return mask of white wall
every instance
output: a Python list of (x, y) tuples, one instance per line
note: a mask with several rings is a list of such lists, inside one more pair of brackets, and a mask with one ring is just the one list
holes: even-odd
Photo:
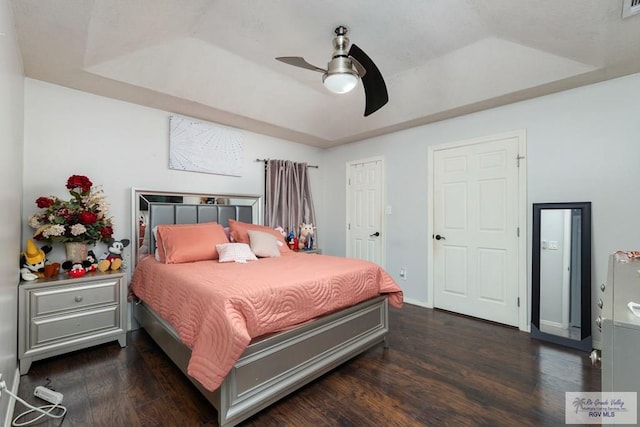
[[(345, 249), (345, 162), (373, 156), (384, 156), (386, 160), (387, 204), (393, 206), (392, 215), (387, 216), (387, 269), (396, 278), (410, 300), (428, 304), (426, 259), (429, 240), (427, 234), (427, 146), (468, 139), (525, 128), (527, 137), (528, 223), (531, 224), (531, 204), (537, 202), (591, 201), (593, 212), (593, 292), (606, 279), (607, 255), (618, 249), (638, 249), (640, 245), (640, 224), (638, 220), (640, 209), (640, 119), (640, 75), (634, 75), (551, 95), (330, 149), (325, 154), (325, 191), (335, 194), (333, 209), (325, 212), (324, 224), (328, 232), (324, 245), (327, 252), (343, 256)], [(399, 280), (399, 269), (404, 266), (408, 273), (406, 281)], [(531, 230), (529, 226), (527, 248), (531, 248)], [(390, 102), (401, 102), (391, 96)]]
[[(15, 387), (14, 380), (17, 370), (17, 287), (19, 280), (19, 265), (21, 210), (22, 154), (23, 128), (23, 104), (24, 82), (22, 64), (15, 32), (11, 7), (8, 0), (0, 0), (0, 66), (0, 147), (2, 154), (0, 158), (0, 180), (2, 187), (0, 194), (0, 373), (10, 389)], [(8, 396), (4, 393), (0, 398), (0, 423), (4, 423), (9, 401)]]
[[(316, 207), (322, 206), (322, 176), (324, 171), (320, 149), (244, 131), (244, 171), (242, 177), (236, 177), (172, 170), (168, 168), (169, 146), (169, 112), (162, 111), (94, 95), (31, 79), (26, 79), (25, 94), (25, 152), (23, 194), (24, 199), (23, 234), (28, 237), (34, 232), (27, 224), (28, 215), (38, 210), (34, 203), (37, 197), (50, 194), (70, 198), (65, 186), (68, 177), (73, 174), (87, 175), (95, 184), (102, 185), (110, 208), (109, 212), (115, 219), (115, 239), (130, 238), (130, 211), (131, 188), (157, 189), (213, 193), (256, 194), (262, 195), (264, 186), (264, 166), (256, 158), (279, 158), (319, 165), (319, 169), (309, 168)], [(59, 244), (47, 258), (58, 262), (66, 257)], [(105, 245), (100, 243), (95, 252), (98, 257), (104, 253)], [(322, 223), (317, 226), (322, 233)]]

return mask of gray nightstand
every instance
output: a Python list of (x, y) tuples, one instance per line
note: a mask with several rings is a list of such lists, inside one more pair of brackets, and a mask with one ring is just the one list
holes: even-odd
[(20, 361), (20, 374), (26, 374), (29, 370), (32, 362), (38, 360), (108, 342), (117, 339), (122, 347), (126, 347), (126, 334), (127, 288), (125, 282), (125, 274), (121, 272), (94, 272), (79, 278), (69, 278), (65, 275), (52, 278), (21, 282), (19, 286), (18, 354)]

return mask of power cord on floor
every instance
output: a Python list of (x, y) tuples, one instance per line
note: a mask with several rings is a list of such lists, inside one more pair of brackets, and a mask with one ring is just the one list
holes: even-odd
[[(62, 398), (60, 398), (60, 402), (47, 405), (43, 405), (38, 407), (32, 405), (25, 401), (8, 390), (5, 382), (0, 379), (0, 395), (4, 392), (11, 396), (18, 401), (30, 409), (22, 413), (15, 417), (12, 423), (12, 426), (19, 427), (31, 425), (46, 416), (56, 419), (63, 418), (66, 414), (67, 410), (65, 406), (60, 405)], [(20, 419), (32, 413), (36, 413), (40, 413), (39, 417), (23, 422), (19, 422)], [(58, 413), (54, 413), (55, 410)]]

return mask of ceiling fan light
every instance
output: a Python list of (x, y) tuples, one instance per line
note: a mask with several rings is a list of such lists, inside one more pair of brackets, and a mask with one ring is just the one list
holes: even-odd
[(358, 77), (352, 73), (348, 72), (342, 72), (340, 73), (325, 74), (323, 78), (323, 83), (328, 90), (334, 93), (341, 94), (347, 93), (354, 89), (358, 81)]

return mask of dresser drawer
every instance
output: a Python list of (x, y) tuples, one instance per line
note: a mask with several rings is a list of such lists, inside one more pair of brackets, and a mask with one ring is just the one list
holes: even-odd
[(30, 340), (30, 347), (34, 349), (41, 346), (54, 344), (60, 342), (64, 342), (85, 336), (98, 334), (97, 333), (120, 329), (120, 312), (118, 304), (91, 310), (76, 312), (64, 315), (39, 318), (34, 318), (31, 323)]
[(36, 317), (55, 314), (57, 312), (88, 308), (92, 306), (110, 304), (118, 302), (120, 289), (118, 280), (108, 280), (77, 286), (64, 286), (59, 288), (51, 287), (43, 289), (38, 289), (30, 291), (30, 298), (31, 316)]

